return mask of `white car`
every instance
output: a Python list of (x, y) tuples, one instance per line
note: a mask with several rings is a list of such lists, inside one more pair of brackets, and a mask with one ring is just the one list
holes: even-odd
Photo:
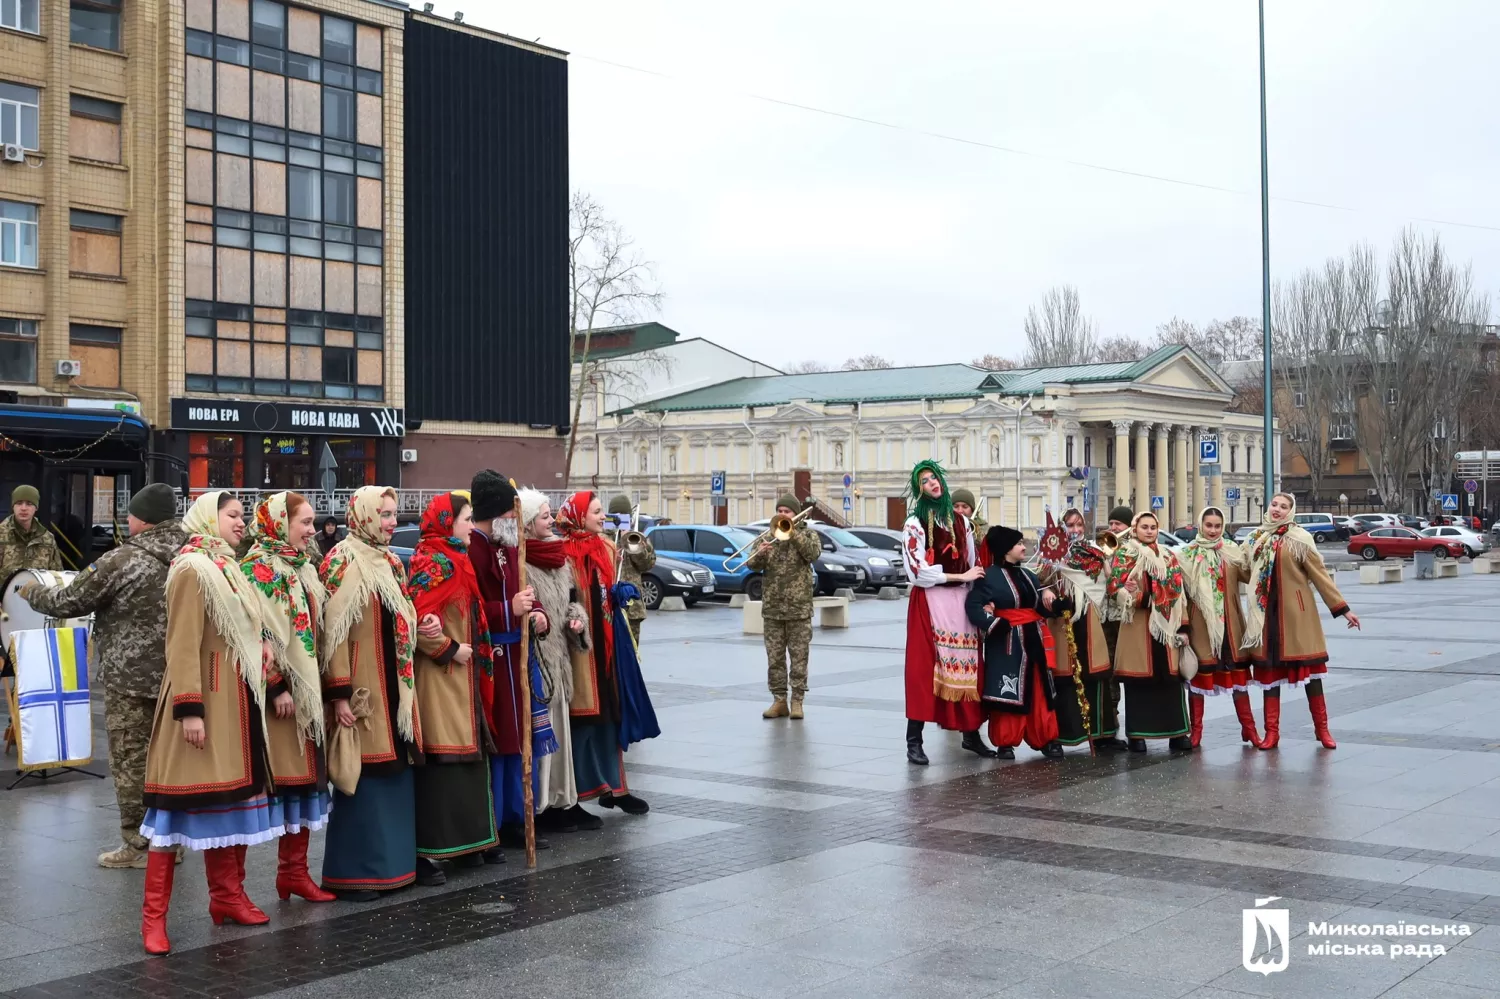
[(1490, 541), (1484, 536), (1468, 528), (1459, 526), (1437, 526), (1424, 529), (1419, 533), (1424, 537), (1458, 538), (1464, 545), (1467, 554), (1471, 557), (1488, 551), (1491, 546)]

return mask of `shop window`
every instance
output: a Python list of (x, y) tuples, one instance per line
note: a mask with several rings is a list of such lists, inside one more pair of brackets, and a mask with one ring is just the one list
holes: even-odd
[(28, 150), (39, 150), (39, 92), (36, 88), (0, 81), (0, 143), (17, 144)]
[(189, 437), (189, 487), (194, 490), (244, 487), (244, 438), (240, 435), (216, 435), (204, 433), (191, 433)]
[(9, 28), (39, 35), (39, 18), (40, 0), (0, 0), (0, 27)]
[(36, 380), (36, 346), (38, 322), (34, 320), (0, 317), (0, 382), (34, 384)]
[(114, 102), (96, 99), (75, 94), (70, 96), (70, 154), (76, 157), (111, 163), (121, 163), (120, 132), (123, 106)]
[(264, 468), (262, 488), (274, 490), (310, 490), (316, 487), (314, 463), (310, 437), (281, 436), (262, 438), (262, 449)]
[(70, 271), (79, 274), (115, 277), (121, 276), (121, 238), (123, 219), (119, 216), (73, 209), (70, 213)]
[(86, 387), (115, 389), (120, 387), (120, 351), (122, 330), (116, 327), (82, 324), (71, 324), (69, 329), (70, 335), (70, 352), (73, 357), (82, 361), (82, 374), (75, 379), (75, 384)]
[(335, 471), (337, 489), (355, 489), (376, 484), (375, 471), (375, 440), (371, 438), (357, 439), (330, 439), (328, 443), (337, 464)]
[(38, 267), (38, 207), (33, 204), (0, 200), (0, 264), (32, 268)]
[(120, 0), (72, 0), (70, 7), (70, 41), (75, 44), (116, 51), (121, 51), (120, 12)]

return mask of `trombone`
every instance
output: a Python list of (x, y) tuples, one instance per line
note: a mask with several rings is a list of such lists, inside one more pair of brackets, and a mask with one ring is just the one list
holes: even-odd
[(617, 544), (616, 575), (618, 579), (623, 567), (625, 555), (635, 556), (643, 552), (646, 546), (646, 539), (644, 534), (639, 531), (639, 503), (632, 508), (631, 519), (629, 529), (624, 531), (617, 530)]
[[(731, 574), (738, 572), (753, 555), (745, 555), (757, 548), (766, 540), (777, 542), (788, 540), (801, 521), (812, 512), (813, 507), (809, 506), (794, 517), (779, 514), (773, 518), (768, 528), (724, 560), (724, 571)], [(738, 559), (740, 564), (731, 566)]]

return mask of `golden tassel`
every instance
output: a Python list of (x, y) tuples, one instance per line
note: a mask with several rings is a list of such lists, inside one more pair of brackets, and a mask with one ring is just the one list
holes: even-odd
[(1091, 734), (1091, 710), (1082, 676), (1082, 666), (1072, 625), (1073, 612), (1069, 610), (1063, 613), (1068, 651), (1072, 667), (1072, 676), (1078, 704), (1092, 756), (1095, 752)]

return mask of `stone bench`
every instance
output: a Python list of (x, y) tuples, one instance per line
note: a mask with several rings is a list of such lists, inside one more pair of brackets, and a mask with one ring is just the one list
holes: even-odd
[(1474, 574), (1495, 574), (1500, 571), (1500, 565), (1497, 565), (1494, 559), (1487, 557), (1476, 558), (1473, 562), (1473, 570)]
[(1436, 579), (1443, 578), (1457, 578), (1459, 574), (1459, 563), (1450, 559), (1441, 559), (1436, 561), (1432, 578)]
[(849, 598), (840, 596), (820, 597), (814, 599), (814, 607), (819, 613), (819, 628), (842, 628), (847, 629), (849, 625)]
[(1360, 584), (1373, 584), (1400, 583), (1403, 579), (1403, 568), (1401, 563), (1372, 562), (1360, 565)]

